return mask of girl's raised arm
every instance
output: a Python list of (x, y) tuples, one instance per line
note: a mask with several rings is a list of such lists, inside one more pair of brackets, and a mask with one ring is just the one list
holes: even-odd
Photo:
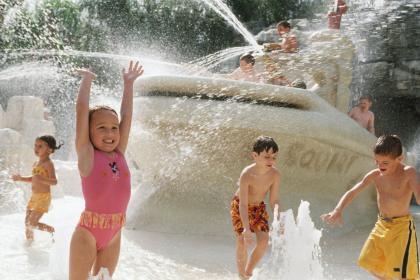
[(128, 144), (128, 140), (131, 127), (133, 108), (133, 88), (134, 82), (138, 77), (142, 75), (144, 71), (142, 66), (140, 65), (138, 61), (133, 66), (133, 61), (130, 61), (127, 73), (124, 68), (122, 72), (124, 83), (124, 89), (123, 96), (121, 104), (120, 115), (121, 119), (119, 128), (120, 132), (120, 140), (117, 148), (123, 155), (125, 152)]
[(78, 165), (81, 176), (87, 176), (89, 173), (93, 165), (93, 146), (90, 140), (89, 133), (89, 101), (92, 81), (94, 80), (95, 74), (86, 69), (77, 69), (78, 74), (82, 76), (82, 79), (77, 99), (76, 108), (76, 138), (75, 140), (76, 150), (78, 157)]

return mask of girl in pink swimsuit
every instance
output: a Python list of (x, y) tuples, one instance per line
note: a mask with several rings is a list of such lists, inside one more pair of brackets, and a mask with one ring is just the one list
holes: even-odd
[(78, 73), (82, 76), (76, 107), (76, 149), (78, 157), (78, 166), (81, 177), (83, 193), (85, 201), (85, 209), (81, 215), (79, 223), (73, 234), (70, 246), (69, 276), (70, 280), (86, 280), (90, 274), (97, 275), (102, 266), (108, 270), (111, 276), (114, 272), (119, 258), (121, 234), (121, 229), (125, 222), (126, 211), (131, 192), (130, 179), (130, 173), (124, 156), (127, 146), (131, 123), (133, 107), (133, 83), (144, 71), (138, 61), (134, 66), (131, 60), (128, 71), (123, 70), (124, 89), (120, 112), (121, 118), (119, 122), (117, 112), (108, 106), (100, 106), (90, 109), (89, 100), (91, 85), (96, 75), (85, 69), (79, 69)]

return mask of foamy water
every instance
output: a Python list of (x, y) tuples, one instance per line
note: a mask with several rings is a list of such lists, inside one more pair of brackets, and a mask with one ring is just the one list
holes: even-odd
[[(41, 220), (52, 225), (56, 228), (55, 242), (53, 243), (49, 234), (37, 231), (35, 233), (35, 240), (30, 246), (26, 244), (24, 233), (24, 212), (0, 216), (0, 222), (2, 226), (0, 230), (0, 256), (1, 260), (0, 269), (0, 279), (68, 279), (68, 257), (70, 238), (84, 204), (81, 198), (67, 196), (63, 198), (53, 200), (51, 211)], [(183, 263), (142, 248), (136, 240), (136, 232), (126, 230), (123, 235), (119, 265), (113, 279), (234, 279), (234, 274), (226, 270), (213, 271)], [(191, 249), (186, 248), (185, 254), (190, 254)]]
[(275, 215), (272, 224), (272, 228), (270, 233), (271, 253), (267, 260), (263, 265), (261, 269), (255, 273), (254, 279), (306, 279), (309, 275), (312, 279), (320, 280), (325, 279), (323, 273), (323, 268), (321, 262), (321, 249), (319, 245), (322, 234), (320, 230), (316, 229), (310, 217), (309, 203), (303, 200), (299, 206), (297, 218), (295, 219), (292, 210), (288, 210), (279, 217), (277, 204), (274, 211)]
[[(42, 221), (55, 227), (56, 231), (53, 243), (50, 235), (43, 232), (35, 231), (35, 240), (30, 246), (25, 242), (24, 229), (25, 206), (31, 189), (29, 185), (8, 180), (11, 170), (1, 170), (0, 175), (2, 180), (0, 184), (0, 249), (0, 279), (38, 279), (55, 280), (68, 279), (68, 260), (70, 240), (73, 230), (84, 207), (84, 202), (80, 195), (80, 181), (74, 161), (55, 161), (59, 182), (58, 186), (53, 187), (53, 199), (50, 212), (43, 217)], [(233, 233), (207, 234), (176, 233), (167, 228), (165, 232), (150, 231), (147, 225), (133, 229), (129, 223), (123, 232), (120, 258), (114, 279), (237, 279), (235, 260), (235, 238)], [(324, 230), (327, 234), (321, 238), (321, 230), (315, 227), (310, 214), (310, 203), (302, 202), (295, 217), (292, 210), (285, 211), (282, 220), (278, 217), (274, 217), (270, 234), (270, 247), (257, 268), (252, 279), (311, 279), (315, 280), (332, 279), (369, 279), (368, 275), (356, 266), (357, 256), (370, 228), (363, 229), (346, 235), (334, 236), (334, 230)], [(141, 184), (134, 175), (133, 182), (134, 189), (128, 212), (129, 221), (137, 218), (136, 211), (142, 211), (142, 207), (135, 207), (146, 201), (148, 196), (137, 185)], [(90, 279), (110, 279), (104, 270), (100, 275)], [(230, 215), (226, 210), (226, 220)]]
[[(233, 236), (223, 236), (187, 235), (164, 233), (125, 229), (122, 236), (122, 246), (119, 264), (113, 279), (236, 279), (235, 256), (235, 242)], [(285, 211), (284, 232), (280, 229), (280, 220), (276, 217), (273, 222), (270, 243), (271, 247), (255, 272), (253, 279), (369, 279), (368, 275), (355, 266), (357, 251), (346, 248), (350, 242), (358, 241), (356, 247), (362, 247), (362, 240), (367, 236), (369, 228), (357, 233), (357, 238), (347, 236), (329, 239), (337, 250), (327, 247), (328, 254), (334, 253), (334, 263), (328, 263), (322, 258), (320, 245), (321, 231), (314, 227), (309, 214), (309, 203), (304, 202), (300, 205), (296, 221), (291, 210)], [(51, 210), (42, 220), (56, 227), (55, 243), (53, 243), (49, 234), (36, 231), (35, 240), (30, 246), (26, 245), (24, 234), (24, 212), (0, 216), (1, 227), (0, 232), (0, 259), (0, 279), (68, 279), (68, 257), (70, 238), (84, 204), (82, 199), (78, 197), (66, 196), (58, 199), (53, 199)]]

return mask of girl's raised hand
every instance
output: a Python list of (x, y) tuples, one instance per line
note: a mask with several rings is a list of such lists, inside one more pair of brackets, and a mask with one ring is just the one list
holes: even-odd
[(125, 67), (122, 71), (123, 79), (125, 83), (133, 83), (138, 77), (142, 75), (144, 71), (143, 66), (139, 64), (139, 61), (137, 61), (133, 66), (133, 61), (130, 61), (128, 71), (125, 70)]
[(79, 69), (75, 69), (76, 73), (81, 76), (83, 77), (87, 77), (92, 79), (92, 80), (96, 78), (96, 74), (94, 74), (94, 73), (89, 70), (91, 69), (81, 68), (77, 68)]

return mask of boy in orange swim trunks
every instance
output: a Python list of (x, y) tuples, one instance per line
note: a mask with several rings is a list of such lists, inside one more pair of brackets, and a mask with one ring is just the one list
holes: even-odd
[(377, 168), (366, 174), (364, 178), (351, 189), (345, 193), (333, 211), (320, 217), (330, 225), (342, 224), (342, 212), (358, 194), (373, 184), (376, 186), (378, 207), (379, 211), (378, 219), (363, 248), (358, 261), (359, 266), (363, 267), (378, 279), (420, 279), (419, 272), (415, 225), (409, 209), (411, 199), (414, 193), (417, 204), (420, 204), (420, 187), (415, 167), (403, 165), (402, 145), (400, 139), (394, 135), (385, 135), (378, 138), (374, 151)]
[[(239, 188), (231, 202), (231, 215), (233, 228), (237, 236), (237, 247), (236, 256), (238, 272), (241, 279), (247, 279), (251, 277), (253, 270), (266, 251), (269, 238), (269, 226), (268, 221), (269, 217), (264, 200), (268, 192), (271, 209), (274, 209), (274, 205), (279, 203), (278, 196), (279, 192), (280, 172), (274, 167), (277, 157), (278, 147), (273, 138), (265, 136), (259, 136), (254, 143), (252, 155), (254, 163), (244, 168), (239, 179)], [(252, 243), (253, 233), (256, 237), (256, 245), (252, 252), (248, 261), (247, 247)]]
[(58, 184), (56, 179), (54, 166), (49, 156), (62, 145), (56, 146), (56, 141), (53, 136), (47, 135), (36, 138), (34, 146), (35, 155), (40, 159), (34, 163), (32, 171), (32, 176), (28, 176), (24, 177), (18, 174), (11, 176), (14, 181), (28, 182), (32, 184), (32, 194), (27, 206), (26, 217), (25, 216), (26, 239), (29, 241), (33, 241), (34, 236), (33, 229), (37, 229), (42, 231), (46, 231), (52, 233), (55, 231), (53, 227), (39, 222), (44, 213), (48, 212), (49, 207), (51, 200), (50, 186)]

